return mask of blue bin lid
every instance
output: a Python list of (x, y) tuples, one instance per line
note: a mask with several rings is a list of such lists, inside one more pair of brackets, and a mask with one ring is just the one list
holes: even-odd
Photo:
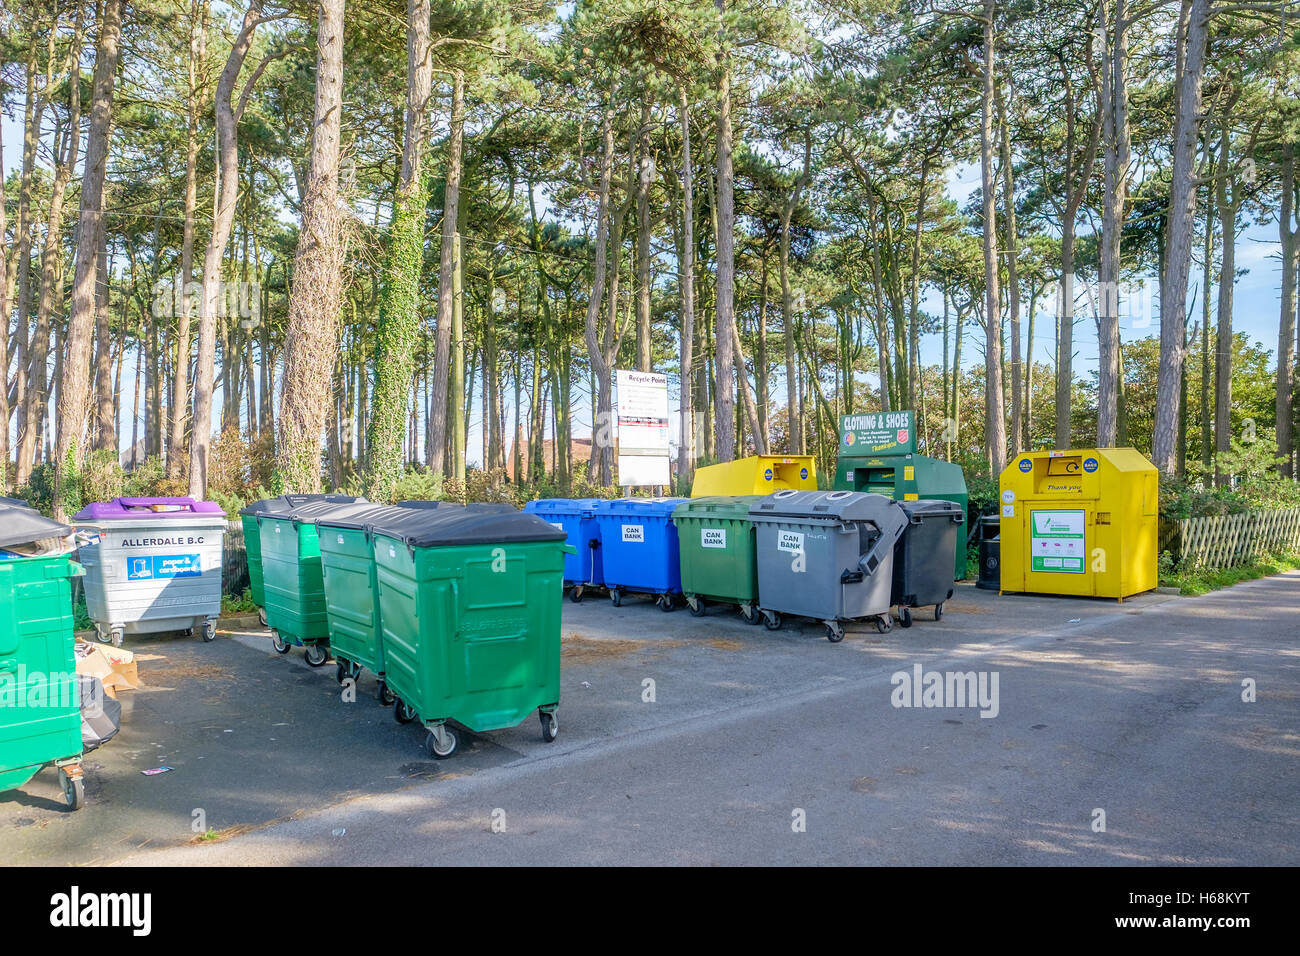
[(536, 515), (522, 512), (470, 507), (442, 507), (435, 509), (392, 508), (381, 517), (370, 522), (369, 529), (374, 534), (398, 539), (414, 548), (444, 546), (498, 544), (543, 541), (564, 542), (568, 536)]
[(691, 499), (679, 497), (670, 498), (625, 498), (606, 501), (601, 501), (596, 510), (597, 514), (670, 518), (677, 506)]
[(540, 499), (527, 502), (523, 510), (528, 513), (549, 514), (564, 516), (593, 514), (601, 503), (603, 499), (595, 498), (587, 498), (571, 499), (557, 498), (555, 499)]

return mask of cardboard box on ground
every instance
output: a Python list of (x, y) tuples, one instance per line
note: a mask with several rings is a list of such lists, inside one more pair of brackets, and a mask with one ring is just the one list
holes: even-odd
[(116, 699), (118, 691), (138, 689), (140, 683), (133, 653), (118, 647), (99, 645), (78, 641), (75, 647), (77, 673), (99, 677), (108, 695)]

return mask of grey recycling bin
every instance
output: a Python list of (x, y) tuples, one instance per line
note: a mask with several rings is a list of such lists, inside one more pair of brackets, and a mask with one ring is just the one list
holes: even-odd
[(908, 520), (897, 504), (883, 495), (845, 491), (782, 490), (753, 503), (749, 512), (756, 531), (759, 604), (769, 630), (781, 627), (783, 614), (804, 616), (824, 621), (829, 641), (838, 642), (844, 637), (844, 621), (874, 617), (881, 634), (892, 628), (891, 601), (894, 547)]
[(913, 619), (910, 608), (934, 606), (934, 620), (941, 619), (944, 602), (954, 594), (954, 572), (956, 549), (960, 542), (964, 547), (964, 537), (960, 533), (964, 520), (964, 510), (960, 504), (945, 500), (924, 499), (898, 502), (907, 519), (907, 524), (895, 547), (891, 604), (898, 607), (899, 622), (904, 627), (910, 627)]

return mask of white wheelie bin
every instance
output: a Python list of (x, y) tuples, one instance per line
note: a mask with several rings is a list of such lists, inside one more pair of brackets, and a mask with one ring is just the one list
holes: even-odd
[(213, 640), (221, 606), (223, 539), (227, 521), (224, 511), (215, 502), (202, 502), (189, 498), (118, 498), (111, 502), (91, 504), (73, 518), (74, 527), (89, 534), (90, 540), (79, 547), (79, 561), (85, 568), (84, 586), (88, 612), (102, 641), (121, 645), (124, 635), (192, 630), (205, 641)]

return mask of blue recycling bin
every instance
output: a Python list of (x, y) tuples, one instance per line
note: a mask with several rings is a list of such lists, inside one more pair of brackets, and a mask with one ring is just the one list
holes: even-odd
[(567, 543), (576, 549), (576, 553), (566, 555), (564, 569), (564, 584), (570, 587), (569, 596), (574, 603), (580, 603), (586, 587), (604, 585), (599, 522), (596, 518), (596, 509), (602, 500), (597, 498), (579, 499), (541, 499), (526, 503), (523, 510), (536, 515), (567, 534)]
[(595, 516), (600, 534), (603, 578), (613, 604), (620, 607), (625, 591), (656, 595), (656, 602), (665, 611), (673, 610), (681, 593), (678, 533), (671, 517), (677, 506), (689, 499), (675, 498), (628, 498), (597, 502)]

